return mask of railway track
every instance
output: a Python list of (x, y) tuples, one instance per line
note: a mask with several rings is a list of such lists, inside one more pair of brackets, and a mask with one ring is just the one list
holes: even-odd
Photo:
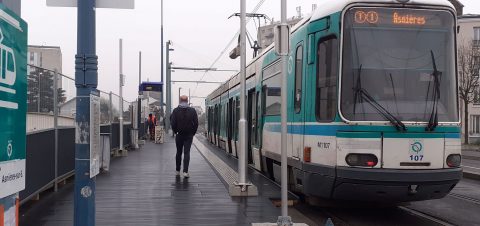
[(431, 221), (440, 225), (447, 226), (454, 226), (454, 224), (452, 224), (444, 220), (437, 217), (432, 216), (421, 212), (407, 207), (401, 206), (398, 207), (398, 208), (412, 215)]
[(453, 193), (449, 193), (449, 195), (448, 196), (458, 199), (472, 203), (478, 205), (480, 205), (480, 200), (475, 198), (469, 197), (464, 195)]

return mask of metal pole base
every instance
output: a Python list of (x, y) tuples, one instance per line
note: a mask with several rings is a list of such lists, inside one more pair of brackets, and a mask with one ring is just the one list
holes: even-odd
[(229, 192), (230, 196), (237, 197), (242, 197), (240, 196), (247, 197), (258, 196), (258, 190), (256, 186), (250, 183), (246, 183), (242, 184), (235, 181), (234, 184), (229, 186)]
[(279, 216), (277, 221), (277, 225), (280, 226), (293, 226), (293, 223), (290, 216)]

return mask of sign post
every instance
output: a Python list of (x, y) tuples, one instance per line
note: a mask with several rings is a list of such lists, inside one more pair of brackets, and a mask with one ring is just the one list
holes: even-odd
[(132, 9), (134, 6), (134, 0), (47, 0), (47, 6), (68, 7), (77, 7), (77, 53), (75, 57), (75, 83), (77, 90), (76, 105), (75, 128), (75, 177), (74, 210), (74, 226), (95, 226), (95, 177), (98, 173), (99, 161), (98, 157), (100, 136), (99, 127), (99, 93), (97, 89), (98, 81), (98, 58), (96, 54), (96, 8), (115, 8)]
[(18, 192), (25, 190), (26, 147), (27, 76), (27, 24), (16, 14), (0, 3), (0, 49), (1, 53), (0, 76), (0, 114), (2, 117), (0, 124), (0, 215), (4, 222), (0, 222), (0, 225), (7, 223), (15, 224), (17, 218), (15, 209), (18, 207)]

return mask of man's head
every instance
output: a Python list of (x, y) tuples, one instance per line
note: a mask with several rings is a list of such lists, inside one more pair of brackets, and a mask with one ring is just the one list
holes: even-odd
[(188, 96), (184, 95), (180, 96), (180, 104), (185, 103), (189, 104), (188, 103)]
[(152, 115), (153, 114), (149, 113), (149, 117), (152, 117)]

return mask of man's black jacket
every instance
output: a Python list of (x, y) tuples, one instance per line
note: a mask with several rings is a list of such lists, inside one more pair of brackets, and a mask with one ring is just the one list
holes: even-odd
[(171, 126), (174, 133), (175, 134), (190, 136), (192, 136), (196, 134), (198, 127), (198, 117), (195, 109), (190, 107), (179, 106), (173, 110), (171, 117), (170, 115)]

